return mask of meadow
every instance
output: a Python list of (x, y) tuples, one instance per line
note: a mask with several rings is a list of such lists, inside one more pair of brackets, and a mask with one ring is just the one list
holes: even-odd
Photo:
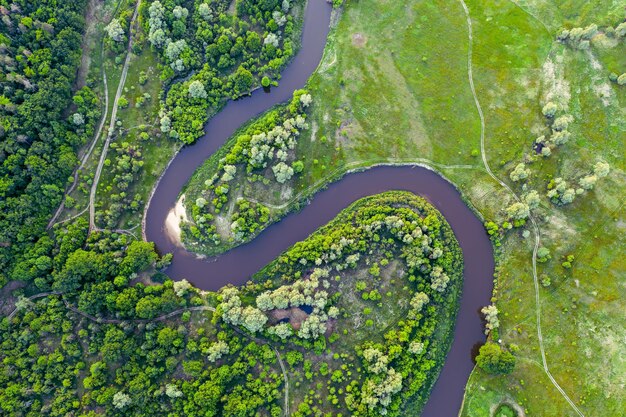
[[(466, 1), (472, 25), (472, 77), (484, 119), (484, 144), (481, 148), (481, 120), (470, 87), (468, 73), (468, 21), (461, 2), (448, 0), (429, 2), (379, 2), (363, 0), (347, 2), (336, 17), (321, 64), (306, 86), (314, 99), (308, 118), (310, 129), (299, 138), (295, 154), (306, 164), (303, 173), (278, 190), (246, 187), (246, 197), (276, 208), (276, 218), (295, 208), (331, 180), (337, 180), (347, 171), (387, 163), (419, 163), (429, 165), (451, 180), (483, 218), (504, 225), (507, 219), (504, 209), (514, 201), (512, 194), (486, 173), (485, 164), (518, 195), (536, 189), (542, 200), (533, 213), (540, 232), (540, 245), (548, 249), (552, 258), (538, 264), (537, 276), (544, 285), (534, 286), (532, 257), (534, 238), (530, 224), (507, 231), (498, 245), (497, 289), (492, 299), (500, 311), (500, 339), (515, 349), (518, 366), (510, 376), (492, 377), (477, 368), (470, 379), (462, 416), (489, 416), (502, 403), (509, 402), (530, 415), (555, 416), (577, 414), (545, 373), (538, 341), (537, 307), (541, 308), (540, 316), (547, 366), (555, 380), (584, 415), (616, 414), (625, 400), (622, 387), (625, 382), (626, 370), (619, 300), (624, 296), (623, 232), (625, 223), (622, 196), (626, 187), (622, 151), (626, 124), (623, 87), (609, 81), (609, 74), (626, 71), (623, 41), (608, 49), (595, 37), (589, 49), (580, 50), (556, 41), (561, 29), (597, 24), (600, 34), (623, 21), (623, 10), (617, 5), (604, 2), (558, 2)], [(570, 142), (555, 149), (551, 157), (539, 157), (534, 150), (536, 137), (548, 131), (542, 109), (549, 100), (557, 101), (560, 111), (572, 116)], [(560, 177), (574, 183), (600, 160), (611, 166), (609, 175), (567, 205), (556, 205), (545, 196), (551, 180)], [(524, 184), (511, 182), (509, 174), (522, 161), (530, 172)]]

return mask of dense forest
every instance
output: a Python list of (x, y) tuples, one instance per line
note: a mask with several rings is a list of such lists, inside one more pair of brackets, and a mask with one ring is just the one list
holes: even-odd
[(229, 0), (197, 1), (161, 1), (157, 0), (143, 4), (144, 27), (150, 45), (158, 51), (164, 64), (161, 77), (166, 83), (165, 95), (161, 108), (161, 131), (188, 144), (200, 137), (207, 118), (218, 111), (226, 100), (241, 97), (260, 85), (266, 88), (273, 84), (277, 85), (281, 70), (293, 56), (298, 45), (304, 1), (300, 0), (245, 0), (234, 2)]
[(33, 250), (35, 243), (44, 232), (51, 214), (60, 202), (64, 187), (77, 162), (76, 150), (93, 135), (93, 127), (100, 113), (98, 99), (87, 86), (74, 92), (74, 81), (81, 58), (81, 40), (84, 23), (83, 16), (86, 0), (79, 0), (70, 2), (42, 1), (35, 2), (23, 0), (13, 1), (0, 0), (0, 270), (0, 284), (6, 282), (12, 264), (21, 258), (25, 251)]
[(400, 416), (407, 401), (423, 404), (449, 346), (462, 280), (462, 259), (454, 235), (442, 216), (424, 200), (405, 192), (391, 192), (358, 201), (308, 239), (294, 246), (257, 274), (249, 284), (241, 288), (227, 287), (216, 293), (201, 293), (185, 281), (173, 282), (155, 271), (169, 262), (156, 256), (151, 243), (131, 241), (124, 235), (101, 232), (88, 235), (86, 222), (78, 222), (47, 243), (60, 249), (49, 262), (52, 272), (37, 277), (53, 291), (34, 299), (20, 298), (15, 311), (0, 323), (2, 338), (0, 384), (0, 408), (9, 416), (45, 415), (116, 416), (126, 415), (281, 416), (285, 410), (286, 380), (295, 394), (289, 406), (295, 416), (331, 415)]

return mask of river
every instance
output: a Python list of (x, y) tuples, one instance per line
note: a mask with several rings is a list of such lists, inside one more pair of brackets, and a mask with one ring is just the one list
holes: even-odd
[(201, 289), (216, 290), (229, 283), (243, 285), (249, 277), (295, 243), (303, 239), (336, 216), (341, 210), (360, 198), (389, 190), (406, 190), (422, 196), (431, 202), (446, 218), (459, 242), (464, 255), (464, 275), (463, 292), (452, 345), (444, 366), (422, 413), (421, 417), (456, 417), (461, 407), (465, 386), (473, 367), (472, 353), (477, 345), (484, 342), (483, 326), (479, 312), (481, 307), (489, 304), (493, 287), (494, 264), (492, 246), (481, 222), (466, 205), (455, 187), (435, 172), (421, 166), (383, 166), (356, 173), (351, 173), (316, 194), (308, 205), (266, 229), (253, 241), (214, 258), (202, 258), (175, 245), (165, 232), (164, 227), (168, 212), (175, 206), (179, 193), (199, 166), (228, 140), (241, 125), (274, 105), (288, 100), (295, 89), (302, 88), (321, 60), (329, 29), (331, 8), (324, 0), (311, 0), (307, 3), (301, 49), (292, 62), (284, 71), (279, 85), (268, 94), (258, 89), (249, 97), (229, 103), (205, 125), (205, 135), (193, 145), (183, 148), (173, 160), (158, 183), (147, 208), (144, 233), (147, 240), (154, 241), (160, 253), (172, 252), (174, 256), (171, 266), (165, 271), (172, 279), (179, 280), (185, 278)]

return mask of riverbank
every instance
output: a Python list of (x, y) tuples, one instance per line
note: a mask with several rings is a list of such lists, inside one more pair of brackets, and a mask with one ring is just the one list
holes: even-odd
[(175, 206), (171, 209), (166, 218), (164, 231), (168, 237), (176, 246), (183, 247), (181, 236), (181, 223), (187, 222), (189, 221), (187, 215), (184, 204), (185, 198), (185, 194), (182, 194), (180, 198), (177, 201)]

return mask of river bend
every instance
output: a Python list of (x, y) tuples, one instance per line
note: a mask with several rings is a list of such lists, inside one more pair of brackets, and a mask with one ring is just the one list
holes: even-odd
[(273, 88), (269, 95), (258, 89), (249, 97), (229, 103), (205, 125), (205, 134), (196, 144), (183, 148), (171, 162), (156, 187), (147, 207), (144, 232), (146, 240), (154, 242), (161, 253), (172, 252), (174, 256), (172, 264), (165, 272), (174, 280), (186, 278), (196, 286), (208, 290), (216, 290), (229, 283), (236, 285), (244, 284), (251, 275), (270, 262), (293, 244), (304, 239), (318, 228), (331, 220), (343, 209), (360, 198), (390, 190), (405, 190), (426, 198), (441, 212), (451, 226), (463, 252), (464, 262), (464, 283), (452, 346), (438, 380), (422, 413), (421, 417), (457, 417), (461, 405), (466, 383), (473, 368), (472, 352), (477, 345), (484, 342), (483, 324), (479, 312), (481, 307), (489, 304), (493, 287), (494, 264), (492, 246), (481, 222), (467, 206), (456, 188), (435, 172), (420, 166), (382, 166), (347, 175), (316, 194), (301, 211), (287, 215), (284, 219), (266, 229), (250, 243), (242, 245), (214, 258), (203, 258), (186, 251), (173, 243), (165, 232), (165, 220), (169, 211), (173, 208), (180, 192), (198, 167), (227, 141), (241, 125), (274, 105), (288, 100), (295, 89), (302, 88), (321, 60), (329, 28), (331, 8), (324, 0), (311, 0), (307, 3), (301, 49), (283, 74), (278, 88)]

